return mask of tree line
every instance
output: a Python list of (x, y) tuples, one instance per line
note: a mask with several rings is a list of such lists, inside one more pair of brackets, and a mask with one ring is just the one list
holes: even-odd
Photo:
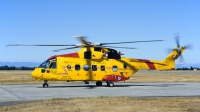
[(195, 70), (200, 70), (200, 68), (190, 66), (192, 67), (188, 68), (186, 67), (180, 68), (175, 69), (177, 70), (192, 70), (197, 69)]
[(6, 66), (0, 66), (0, 70), (34, 70), (35, 67), (28, 67), (24, 66), (20, 67), (10, 66), (4, 65)]

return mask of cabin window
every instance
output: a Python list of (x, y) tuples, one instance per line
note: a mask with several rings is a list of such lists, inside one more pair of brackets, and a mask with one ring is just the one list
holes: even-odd
[(127, 67), (127, 64), (125, 62), (123, 66), (126, 70)]
[(118, 67), (117, 66), (113, 66), (112, 69), (115, 73), (118, 69)]
[(70, 70), (71, 70), (71, 66), (69, 65), (67, 65), (67, 69)]
[(79, 71), (80, 69), (80, 65), (75, 65), (75, 70)]
[(101, 66), (101, 71), (105, 71), (105, 66)]
[(89, 65), (85, 64), (83, 68), (84, 68), (85, 71), (88, 71), (89, 69)]
[(85, 51), (84, 54), (84, 58), (87, 59), (91, 59), (91, 51)]
[(97, 71), (97, 65), (92, 65), (92, 71)]

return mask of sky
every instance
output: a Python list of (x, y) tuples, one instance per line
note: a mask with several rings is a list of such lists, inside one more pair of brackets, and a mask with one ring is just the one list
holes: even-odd
[(115, 46), (132, 47), (138, 48), (133, 50), (123, 49), (116, 49), (116, 50), (125, 52), (125, 57), (159, 60), (163, 60), (167, 56), (165, 52), (165, 48), (174, 48), (176, 45), (173, 33), (180, 33), (180, 44), (184, 46), (191, 43), (194, 45), (194, 50), (186, 50), (183, 54), (186, 63), (200, 63), (200, 44), (199, 46), (200, 38), (200, 13), (199, 8), (200, 4), (200, 0), (0, 0), (0, 62), (42, 62), (52, 55), (70, 53), (79, 51), (79, 49), (68, 50), (57, 52), (52, 52), (52, 50), (64, 48), (66, 47), (32, 47), (30, 46), (26, 47), (22, 46), (12, 47), (6, 47), (7, 44), (76, 44), (80, 43), (77, 39), (72, 37), (78, 35), (87, 36), (86, 40), (94, 43), (109, 42), (154, 40), (166, 40), (162, 42), (139, 43), (129, 44), (121, 44)]

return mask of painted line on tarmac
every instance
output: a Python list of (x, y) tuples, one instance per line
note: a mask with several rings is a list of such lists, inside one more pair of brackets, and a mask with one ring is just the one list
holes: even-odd
[(17, 95), (6, 89), (2, 87), (0, 87), (1, 88), (6, 91), (13, 95), (22, 100), (26, 100), (24, 99), (21, 97), (20, 97)]

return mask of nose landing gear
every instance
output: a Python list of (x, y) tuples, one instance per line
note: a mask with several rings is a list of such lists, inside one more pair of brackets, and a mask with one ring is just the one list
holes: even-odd
[(46, 88), (44, 87), (48, 88), (48, 86), (49, 86), (47, 82), (49, 81), (45, 80), (44, 81), (43, 87)]

